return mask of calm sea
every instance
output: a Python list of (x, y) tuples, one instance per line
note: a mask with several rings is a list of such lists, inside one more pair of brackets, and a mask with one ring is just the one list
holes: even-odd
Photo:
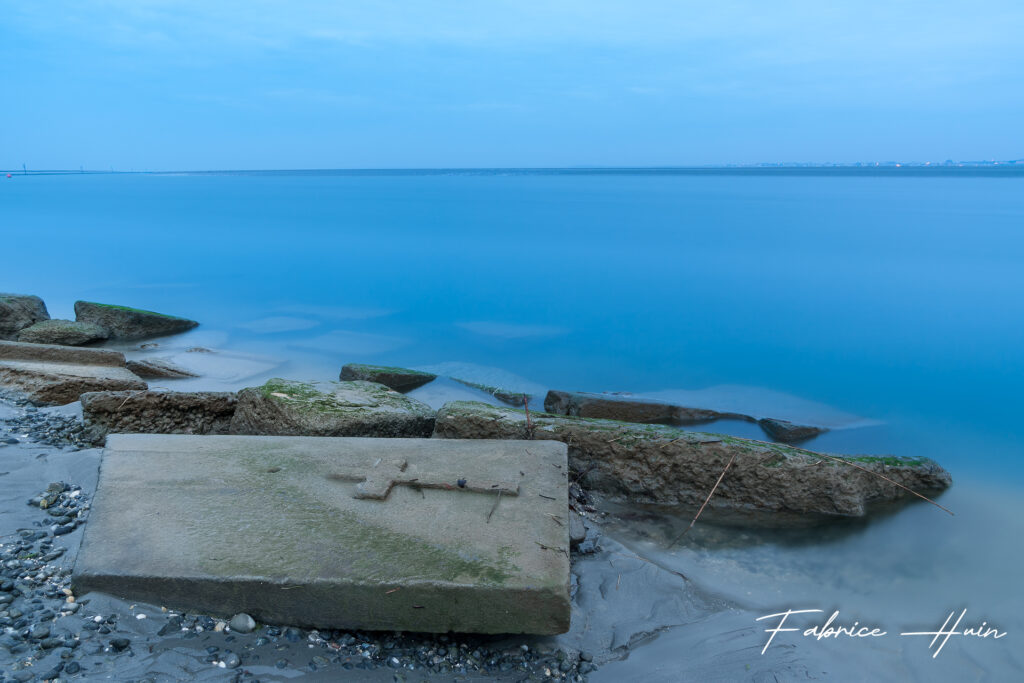
[[(237, 372), (219, 375), (221, 385), (244, 385), (270, 375), (332, 379), (345, 361), (428, 367), (539, 392), (549, 388), (646, 393), (830, 424), (838, 429), (808, 445), (821, 450), (933, 457), (952, 472), (956, 484), (942, 502), (962, 513), (953, 518), (928, 505), (914, 506), (822, 548), (809, 542), (758, 542), (726, 568), (724, 550), (712, 560), (692, 548), (674, 556), (690, 575), (701, 562), (724, 593), (741, 580), (764, 591), (763, 599), (746, 591), (752, 609), (804, 598), (893, 621), (936, 620), (958, 605), (1018, 629), (1012, 639), (1024, 637), (1019, 583), (1024, 475), (1024, 173), (963, 170), (937, 172), (801, 171), (780, 172), (568, 171), (391, 172), (21, 176), (0, 180), (1, 290), (43, 295), (54, 317), (71, 317), (76, 298), (123, 304), (192, 317), (204, 325), (182, 341), (236, 353)], [(1020, 659), (999, 660), (1010, 648), (1003, 640), (944, 650), (950, 671), (1017, 671)], [(767, 547), (786, 573), (755, 569)], [(927, 676), (928, 652), (924, 645), (912, 673)]]

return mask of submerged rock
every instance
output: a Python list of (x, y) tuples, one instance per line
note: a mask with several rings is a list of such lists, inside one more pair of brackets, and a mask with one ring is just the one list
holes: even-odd
[(341, 368), (340, 379), (344, 381), (367, 381), (382, 384), (398, 392), (405, 393), (424, 385), (436, 379), (437, 375), (429, 373), (397, 367), (357, 364), (346, 364)]
[(22, 330), (18, 335), (18, 341), (32, 343), (79, 346), (107, 339), (109, 335), (105, 329), (95, 324), (82, 322), (58, 319), (51, 319), (38, 322)]
[(0, 293), (0, 340), (15, 340), (20, 331), (36, 323), (50, 318), (43, 300), (37, 296), (5, 293)]
[(228, 434), (237, 401), (235, 394), (230, 392), (107, 391), (87, 393), (81, 396), (83, 419), (94, 443), (101, 443), (108, 433), (200, 434)]
[(231, 434), (385, 437), (428, 437), (433, 430), (435, 414), (430, 407), (379, 384), (363, 381), (308, 383), (274, 378), (262, 386), (243, 389), (238, 395), (238, 404), (231, 426)]
[(121, 306), (82, 301), (77, 301), (74, 306), (77, 321), (96, 324), (108, 331), (110, 338), (117, 339), (137, 339), (175, 334), (187, 331), (198, 326), (198, 322), (174, 316)]
[(145, 360), (127, 360), (127, 368), (135, 374), (145, 379), (176, 379), (195, 378), (200, 376), (167, 360), (159, 359), (149, 359)]
[(452, 376), (451, 380), (489, 394), (500, 401), (507, 404), (515, 407), (524, 406), (529, 399), (529, 395), (521, 392), (516, 392), (501, 388), (487, 385), (458, 378)]
[(502, 439), (514, 438), (555, 439), (568, 444), (570, 464), (584, 486), (616, 502), (695, 507), (702, 503), (731, 459), (735, 458), (708, 506), (713, 509), (749, 512), (789, 513), (800, 517), (865, 515), (870, 504), (903, 499), (911, 494), (874, 474), (880, 474), (917, 492), (944, 490), (953, 483), (949, 473), (930, 459), (864, 456), (828, 456), (790, 446), (719, 435), (677, 430), (666, 426), (542, 414), (519, 411), (473, 402), (452, 402), (438, 413), (434, 436), (447, 438)]
[(598, 394), (582, 392), (570, 392), (550, 390), (545, 398), (544, 407), (546, 411), (553, 414), (651, 424), (671, 424), (682, 425), (703, 423), (721, 419), (736, 419), (753, 422), (755, 418), (737, 413), (725, 413), (713, 410), (681, 406), (648, 399), (635, 399), (628, 396), (609, 394)]
[(795, 424), (789, 421), (770, 418), (763, 418), (757, 422), (767, 435), (774, 440), (786, 443), (798, 443), (815, 437), (828, 431), (828, 428)]
[(36, 404), (47, 405), (61, 405), (76, 401), (82, 393), (98, 391), (146, 390), (148, 385), (126, 369), (124, 354), (107, 350), (0, 341), (0, 386), (14, 391)]

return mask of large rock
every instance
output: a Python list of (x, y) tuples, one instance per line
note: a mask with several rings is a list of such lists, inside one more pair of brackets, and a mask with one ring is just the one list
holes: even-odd
[(0, 341), (0, 386), (25, 396), (34, 403), (45, 405), (59, 405), (76, 401), (82, 393), (98, 391), (144, 390), (148, 388), (146, 383), (126, 369), (124, 355), (118, 352), (106, 350)]
[(449, 632), (557, 634), (567, 631), (570, 618), (566, 446), (551, 442), (475, 442), (428, 439), (373, 439), (239, 436), (110, 435), (103, 459), (98, 487), (72, 579), (76, 595), (98, 590), (123, 598), (228, 617), (243, 611), (261, 622), (323, 628)]
[(155, 359), (127, 360), (127, 368), (140, 377), (147, 379), (182, 379), (199, 377), (199, 375), (175, 364), (168, 360), (153, 358)]
[(382, 384), (398, 392), (405, 393), (424, 385), (436, 379), (437, 375), (430, 373), (418, 371), (397, 367), (357, 364), (346, 364), (341, 368), (340, 379), (344, 381), (367, 381)]
[(611, 394), (598, 394), (583, 392), (571, 392), (551, 390), (545, 397), (544, 410), (551, 414), (652, 424), (670, 424), (683, 425), (704, 423), (720, 419), (736, 419), (753, 422), (755, 418), (745, 415), (677, 405), (646, 399), (636, 399), (626, 396)]
[(22, 330), (18, 335), (18, 341), (30, 343), (65, 345), (74, 346), (80, 346), (108, 339), (108, 332), (97, 324), (58, 319), (51, 319), (38, 322)]
[(77, 321), (96, 324), (108, 331), (111, 339), (138, 339), (176, 334), (190, 330), (198, 326), (198, 322), (169, 315), (121, 306), (82, 301), (77, 301), (74, 306)]
[(50, 318), (44, 303), (38, 296), (3, 293), (0, 293), (0, 340), (15, 340), (20, 331), (36, 323)]
[(490, 395), (502, 402), (515, 407), (525, 406), (530, 396), (527, 394), (468, 380), (452, 377), (452, 380), (459, 383)]
[(115, 391), (86, 393), (81, 396), (83, 420), (97, 444), (109, 433), (197, 434), (228, 434), (237, 402), (236, 395), (231, 392), (166, 392), (150, 391), (132, 392)]
[(430, 407), (379, 384), (364, 381), (305, 383), (274, 378), (262, 386), (243, 389), (238, 395), (238, 404), (231, 426), (231, 434), (392, 437), (427, 437), (433, 430), (435, 413)]
[(525, 412), (473, 402), (456, 402), (445, 405), (437, 416), (435, 436), (445, 438), (496, 439), (528, 438), (561, 440), (569, 445), (570, 464), (584, 485), (613, 501), (694, 508), (702, 503), (732, 457), (736, 457), (711, 502), (710, 508), (724, 511), (790, 513), (771, 517), (779, 523), (824, 516), (864, 516), (871, 504), (907, 498), (909, 493), (858, 466), (919, 492), (943, 490), (951, 485), (951, 476), (931, 459), (864, 456), (841, 456), (845, 463), (813, 452), (785, 445), (705, 433), (680, 431), (672, 427), (530, 413), (528, 424)]

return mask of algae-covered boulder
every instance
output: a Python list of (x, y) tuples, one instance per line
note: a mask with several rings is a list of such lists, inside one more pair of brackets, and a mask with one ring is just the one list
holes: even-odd
[(84, 422), (96, 443), (101, 443), (107, 433), (196, 434), (228, 435), (236, 404), (236, 395), (230, 392), (111, 391), (85, 393), (80, 396)]
[(175, 334), (191, 330), (200, 324), (195, 321), (159, 313), (121, 306), (82, 301), (77, 301), (74, 306), (77, 321), (95, 324), (105, 329), (111, 339), (138, 339)]
[(0, 293), (0, 340), (15, 340), (20, 331), (36, 323), (50, 318), (44, 303), (38, 296), (4, 293)]
[(344, 381), (367, 381), (382, 384), (398, 392), (405, 393), (424, 385), (437, 378), (435, 374), (397, 367), (358, 364), (346, 364), (341, 368), (340, 379)]
[(570, 464), (582, 484), (614, 501), (694, 508), (702, 503), (731, 459), (735, 458), (711, 501), (710, 509), (753, 512), (791, 513), (773, 516), (778, 523), (821, 516), (864, 516), (871, 504), (901, 499), (912, 495), (874, 474), (880, 474), (917, 492), (945, 490), (953, 483), (948, 472), (930, 459), (864, 456), (829, 456), (790, 446), (721, 435), (683, 431), (666, 426), (561, 416), (531, 412), (528, 423), (526, 412), (473, 402), (447, 403), (437, 415), (434, 437), (488, 439), (532, 438), (561, 440), (568, 445)]
[(753, 422), (754, 418), (746, 415), (678, 405), (650, 399), (634, 398), (628, 395), (557, 391), (552, 389), (545, 397), (544, 409), (551, 414), (624, 421), (651, 424), (672, 424), (681, 425), (696, 424), (722, 419), (736, 419)]
[(500, 401), (509, 405), (517, 407), (526, 405), (529, 398), (528, 394), (485, 384), (462, 379), (452, 376), (452, 380), (459, 383), (490, 395)]
[(435, 412), (428, 406), (379, 384), (362, 381), (307, 383), (274, 378), (262, 386), (243, 389), (238, 395), (238, 402), (230, 431), (234, 434), (300, 436), (429, 437), (434, 427)]
[(51, 319), (38, 322), (22, 330), (18, 335), (18, 341), (32, 343), (80, 346), (108, 339), (108, 332), (97, 324), (58, 319)]

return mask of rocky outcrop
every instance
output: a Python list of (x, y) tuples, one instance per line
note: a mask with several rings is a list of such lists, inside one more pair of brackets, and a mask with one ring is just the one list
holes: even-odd
[(451, 377), (452, 380), (490, 395), (504, 403), (516, 407), (525, 406), (529, 398), (528, 394), (513, 391), (466, 380), (454, 377)]
[(82, 393), (97, 391), (143, 390), (148, 388), (145, 382), (127, 370), (123, 354), (108, 350), (0, 341), (0, 386), (24, 396), (34, 403), (42, 405), (59, 405), (76, 401)]
[(805, 425), (795, 424), (789, 421), (769, 418), (758, 419), (758, 424), (769, 437), (776, 441), (792, 444), (798, 443), (808, 440), (828, 431), (827, 428)]
[(382, 384), (398, 392), (405, 393), (424, 385), (436, 379), (437, 375), (430, 373), (396, 367), (359, 364), (345, 364), (341, 370), (340, 377), (341, 381), (366, 381)]
[(176, 334), (190, 330), (198, 326), (198, 322), (178, 317), (121, 306), (82, 301), (77, 301), (74, 306), (77, 321), (96, 324), (107, 331), (111, 339), (138, 339)]
[(776, 441), (793, 444), (805, 441), (830, 430), (823, 427), (795, 424), (788, 421), (769, 418), (757, 419), (749, 415), (683, 406), (649, 399), (635, 399), (625, 395), (570, 392), (550, 390), (544, 401), (544, 410), (552, 414), (600, 419), (607, 419), (645, 424), (691, 425), (712, 422), (718, 420), (738, 420), (758, 423), (769, 437)]
[(159, 359), (147, 359), (145, 360), (127, 360), (127, 368), (133, 373), (145, 379), (182, 379), (199, 377), (199, 375), (177, 365), (167, 360)]
[(549, 413), (560, 415), (602, 419), (608, 419), (649, 424), (667, 424), (684, 425), (704, 423), (720, 419), (736, 419), (753, 422), (755, 418), (737, 413), (725, 413), (712, 410), (681, 406), (653, 400), (635, 399), (625, 396), (610, 394), (597, 394), (582, 392), (570, 392), (550, 390), (545, 398), (544, 409)]
[(80, 346), (104, 340), (109, 336), (107, 331), (96, 324), (58, 319), (51, 319), (38, 322), (22, 330), (18, 335), (18, 341), (31, 343), (65, 345), (72, 346)]
[(95, 443), (102, 443), (107, 433), (199, 434), (228, 434), (237, 401), (236, 394), (229, 392), (169, 392), (147, 391), (105, 391), (85, 393), (81, 397), (84, 423)]
[(238, 395), (238, 404), (231, 426), (231, 434), (390, 437), (430, 437), (434, 424), (435, 413), (430, 407), (379, 384), (362, 381), (307, 383), (272, 378), (263, 386), (243, 389)]
[(20, 331), (36, 323), (50, 318), (44, 303), (38, 296), (3, 293), (0, 293), (0, 340), (15, 340)]
[(903, 499), (911, 495), (876, 473), (918, 492), (944, 490), (952, 484), (951, 475), (931, 459), (865, 456), (830, 456), (785, 445), (705, 433), (682, 431), (665, 426), (530, 413), (528, 422), (526, 412), (473, 402), (447, 403), (438, 414), (434, 436), (445, 438), (504, 439), (553, 439), (567, 443), (571, 467), (582, 484), (612, 501), (696, 508), (702, 503), (731, 459), (735, 458), (709, 505), (712, 510), (774, 513), (766, 523), (785, 523), (832, 516), (856, 517), (865, 515), (872, 504)]

